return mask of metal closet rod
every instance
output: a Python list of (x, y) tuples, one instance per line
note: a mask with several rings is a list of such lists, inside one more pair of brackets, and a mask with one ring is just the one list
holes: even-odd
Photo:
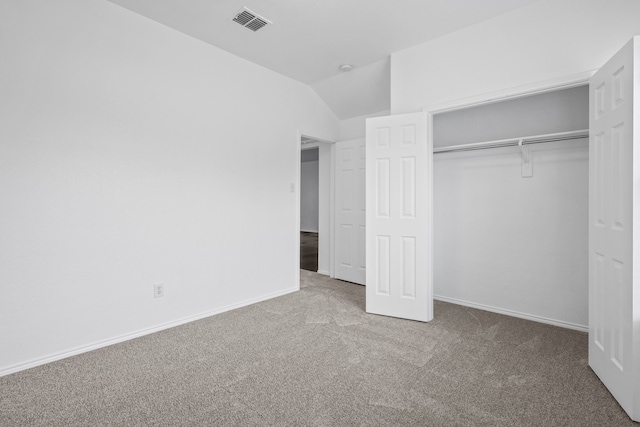
[(460, 151), (465, 151), (513, 146), (534, 144), (551, 142), (585, 138), (589, 136), (589, 129), (549, 134), (514, 138), (466, 144), (454, 145), (442, 147), (434, 147), (433, 153), (440, 153)]

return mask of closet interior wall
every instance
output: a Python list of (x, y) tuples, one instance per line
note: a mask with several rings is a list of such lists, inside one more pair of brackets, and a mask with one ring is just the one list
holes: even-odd
[[(456, 152), (434, 154), (434, 293), (438, 299), (548, 322), (586, 331), (588, 323), (588, 138), (529, 145), (533, 176), (523, 177), (521, 149), (517, 146)], [(434, 148), (446, 146), (588, 129), (588, 87), (582, 86), (434, 115), (433, 123)]]

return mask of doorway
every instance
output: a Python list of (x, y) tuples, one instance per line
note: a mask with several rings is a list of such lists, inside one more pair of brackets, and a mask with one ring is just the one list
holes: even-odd
[(301, 149), (300, 186), (300, 269), (317, 272), (318, 268), (318, 245), (319, 223), (319, 146), (314, 146), (308, 147), (306, 143)]
[(333, 197), (333, 142), (299, 132), (297, 149), (298, 165), (298, 179), (297, 226), (299, 254), (299, 268), (333, 277)]

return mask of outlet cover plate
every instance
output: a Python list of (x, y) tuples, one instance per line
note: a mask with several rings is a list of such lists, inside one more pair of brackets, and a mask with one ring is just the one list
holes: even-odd
[(157, 283), (155, 284), (154, 285), (154, 298), (159, 298), (164, 296), (164, 284), (162, 283)]

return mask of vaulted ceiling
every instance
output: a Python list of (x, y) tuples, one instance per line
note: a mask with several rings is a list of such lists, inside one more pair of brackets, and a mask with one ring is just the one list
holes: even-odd
[[(390, 109), (390, 54), (508, 12), (539, 0), (108, 0), (130, 10), (260, 65), (309, 85), (319, 94), (340, 119), (344, 119)], [(255, 33), (233, 21), (234, 16), (245, 7), (272, 22)], [(355, 68), (346, 74), (338, 70), (338, 66), (349, 63)]]

